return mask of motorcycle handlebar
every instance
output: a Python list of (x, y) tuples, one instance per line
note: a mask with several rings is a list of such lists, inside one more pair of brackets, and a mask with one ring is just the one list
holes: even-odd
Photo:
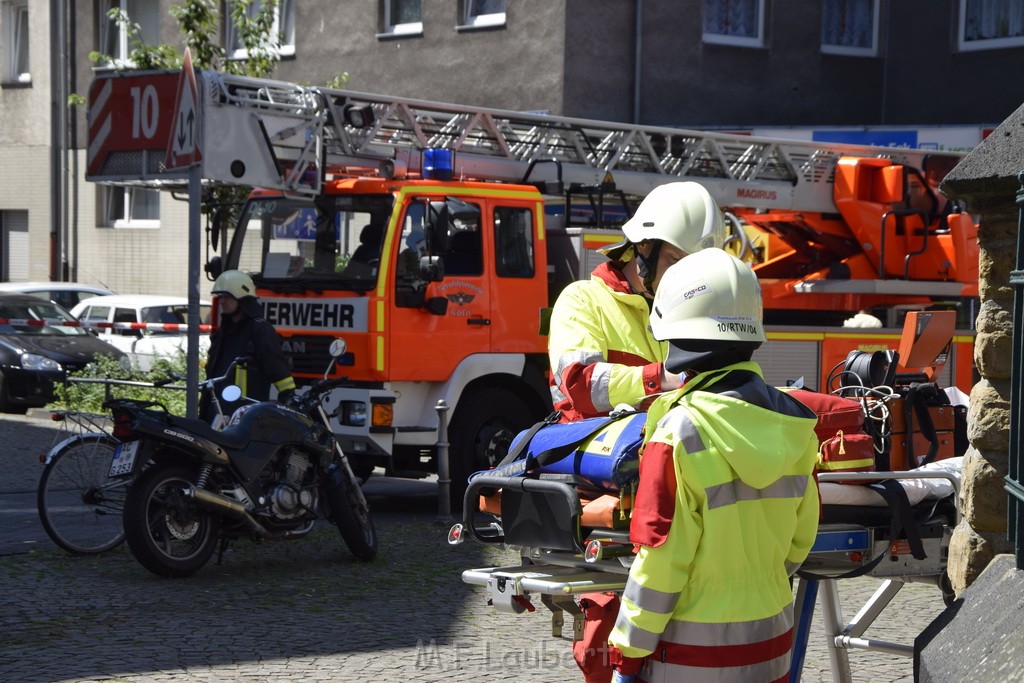
[(244, 367), (252, 358), (248, 356), (242, 356), (234, 359), (225, 370), (224, 375), (219, 377), (209, 378), (199, 383), (199, 389), (205, 391), (213, 390), (216, 385), (231, 378), (237, 367), (241, 366)]
[(336, 388), (344, 386), (350, 386), (351, 384), (347, 378), (336, 378), (332, 379), (319, 380), (311, 385), (307, 391), (301, 394), (294, 395), (286, 404), (292, 407), (299, 408), (313, 407), (321, 402), (323, 396)]

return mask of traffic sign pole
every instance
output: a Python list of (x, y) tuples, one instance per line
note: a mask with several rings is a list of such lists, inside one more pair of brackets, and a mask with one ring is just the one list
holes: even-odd
[(190, 418), (198, 418), (199, 350), (200, 297), (199, 290), (201, 234), (201, 165), (193, 164), (189, 170), (188, 190), (189, 202), (188, 270), (189, 274), (188, 297), (188, 318), (186, 366), (186, 416)]
[(202, 170), (201, 162), (202, 156), (200, 143), (201, 129), (199, 95), (190, 50), (186, 48), (176, 96), (175, 111), (166, 152), (165, 165), (168, 169), (188, 167), (188, 196), (189, 200), (188, 241), (188, 315), (189, 325), (187, 333), (186, 376), (187, 395), (186, 400), (186, 416), (193, 419), (198, 416), (199, 354), (199, 329), (200, 320), (199, 293), (201, 234)]

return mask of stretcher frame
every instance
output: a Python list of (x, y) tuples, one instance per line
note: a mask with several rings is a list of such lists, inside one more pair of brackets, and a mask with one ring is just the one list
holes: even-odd
[[(623, 592), (633, 556), (627, 530), (593, 529), (584, 537), (578, 522), (582, 507), (577, 492), (567, 479), (479, 476), (471, 481), (465, 497), (464, 522), (453, 526), (448, 542), (461, 543), (467, 536), (482, 544), (499, 544), (519, 550), (524, 560), (522, 565), (471, 569), (462, 572), (463, 582), (487, 588), (488, 603), (496, 609), (517, 614), (536, 609), (529, 597), (535, 593), (551, 614), (553, 637), (562, 638), (567, 616), (572, 620), (571, 639), (582, 639), (584, 619), (575, 597), (590, 592)], [(923, 539), (927, 558), (917, 561), (895, 550), (882, 527), (821, 523), (814, 547), (801, 569), (812, 571), (816, 578), (799, 578), (795, 602), (794, 642), (790, 681), (797, 683), (801, 676), (815, 603), (820, 602), (833, 681), (852, 682), (848, 650), (859, 649), (913, 657), (913, 646), (864, 637), (866, 632), (906, 583), (923, 582), (939, 587), (947, 604), (952, 598), (945, 570), (950, 536), (959, 518), (959, 481), (953, 473), (938, 471), (893, 472), (820, 473), (819, 482), (876, 481), (891, 479), (944, 479), (952, 483), (953, 520), (939, 516), (928, 521), (928, 537)], [(523, 532), (508, 540), (498, 522), (476, 526), (476, 503), (480, 493), (498, 489), (545, 500), (543, 515), (558, 515), (562, 535), (575, 524), (576, 532), (572, 539), (563, 539), (555, 549), (507, 541), (522, 541)], [(836, 583), (852, 570), (865, 565), (887, 549), (897, 553), (865, 573), (884, 582), (848, 623), (844, 622)], [(538, 533), (551, 537), (550, 530)], [(567, 527), (566, 515), (573, 521)], [(859, 562), (849, 559), (861, 555)]]

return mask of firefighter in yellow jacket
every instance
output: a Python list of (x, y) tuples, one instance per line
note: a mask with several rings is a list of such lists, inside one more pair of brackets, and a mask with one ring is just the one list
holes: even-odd
[(650, 304), (664, 270), (683, 257), (707, 247), (722, 246), (725, 239), (725, 225), (721, 211), (707, 190), (696, 182), (673, 182), (654, 188), (623, 227), (624, 241), (602, 250), (610, 259), (594, 269), (589, 280), (574, 281), (558, 297), (551, 315), (548, 350), (552, 373), (551, 388), (554, 408), (562, 412), (563, 422), (603, 415), (620, 403), (635, 404), (640, 398), (679, 386), (680, 376), (665, 371), (663, 363), (668, 346), (652, 337), (649, 327)]
[(639, 546), (609, 642), (615, 681), (783, 681), (788, 678), (793, 629), (791, 576), (808, 554), (817, 532), (818, 496), (812, 473), (816, 455), (815, 414), (800, 403), (765, 383), (759, 366), (749, 359), (764, 340), (761, 296), (756, 276), (747, 265), (720, 249), (708, 249), (687, 257), (667, 270), (655, 297), (651, 320), (654, 338), (669, 342), (666, 368), (687, 376), (684, 386), (657, 399), (648, 411), (647, 440), (641, 459), (639, 487), (631, 523), (631, 540)]

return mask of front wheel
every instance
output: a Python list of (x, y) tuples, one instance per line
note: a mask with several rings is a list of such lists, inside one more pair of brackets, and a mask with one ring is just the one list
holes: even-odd
[(174, 578), (189, 576), (203, 567), (211, 557), (216, 547), (218, 536), (219, 518), (198, 506), (186, 496), (184, 491), (195, 483), (196, 471), (174, 463), (158, 463), (141, 473), (129, 488), (125, 499), (124, 524), (128, 546), (138, 562), (156, 575)]
[(113, 479), (108, 476), (117, 440), (105, 434), (95, 433), (72, 437), (59, 445), (44, 468), (37, 489), (37, 506), (42, 526), (53, 542), (69, 553), (83, 555), (97, 554), (116, 547), (124, 540), (122, 512), (126, 490), (130, 481), (126, 478)]
[(324, 489), (324, 493), (329, 509), (329, 520), (337, 526), (346, 545), (357, 559), (364, 562), (374, 559), (378, 550), (377, 536), (368, 505), (355, 479), (349, 474), (349, 470), (338, 461), (331, 468), (330, 479)]
[(449, 442), (450, 501), (452, 510), (459, 511), (463, 506), (463, 497), (468, 487), (468, 479), (473, 473), (495, 467), (505, 456), (514, 437), (535, 422), (528, 405), (516, 394), (506, 389), (497, 387), (477, 388), (463, 396), (449, 426), (448, 432)]

